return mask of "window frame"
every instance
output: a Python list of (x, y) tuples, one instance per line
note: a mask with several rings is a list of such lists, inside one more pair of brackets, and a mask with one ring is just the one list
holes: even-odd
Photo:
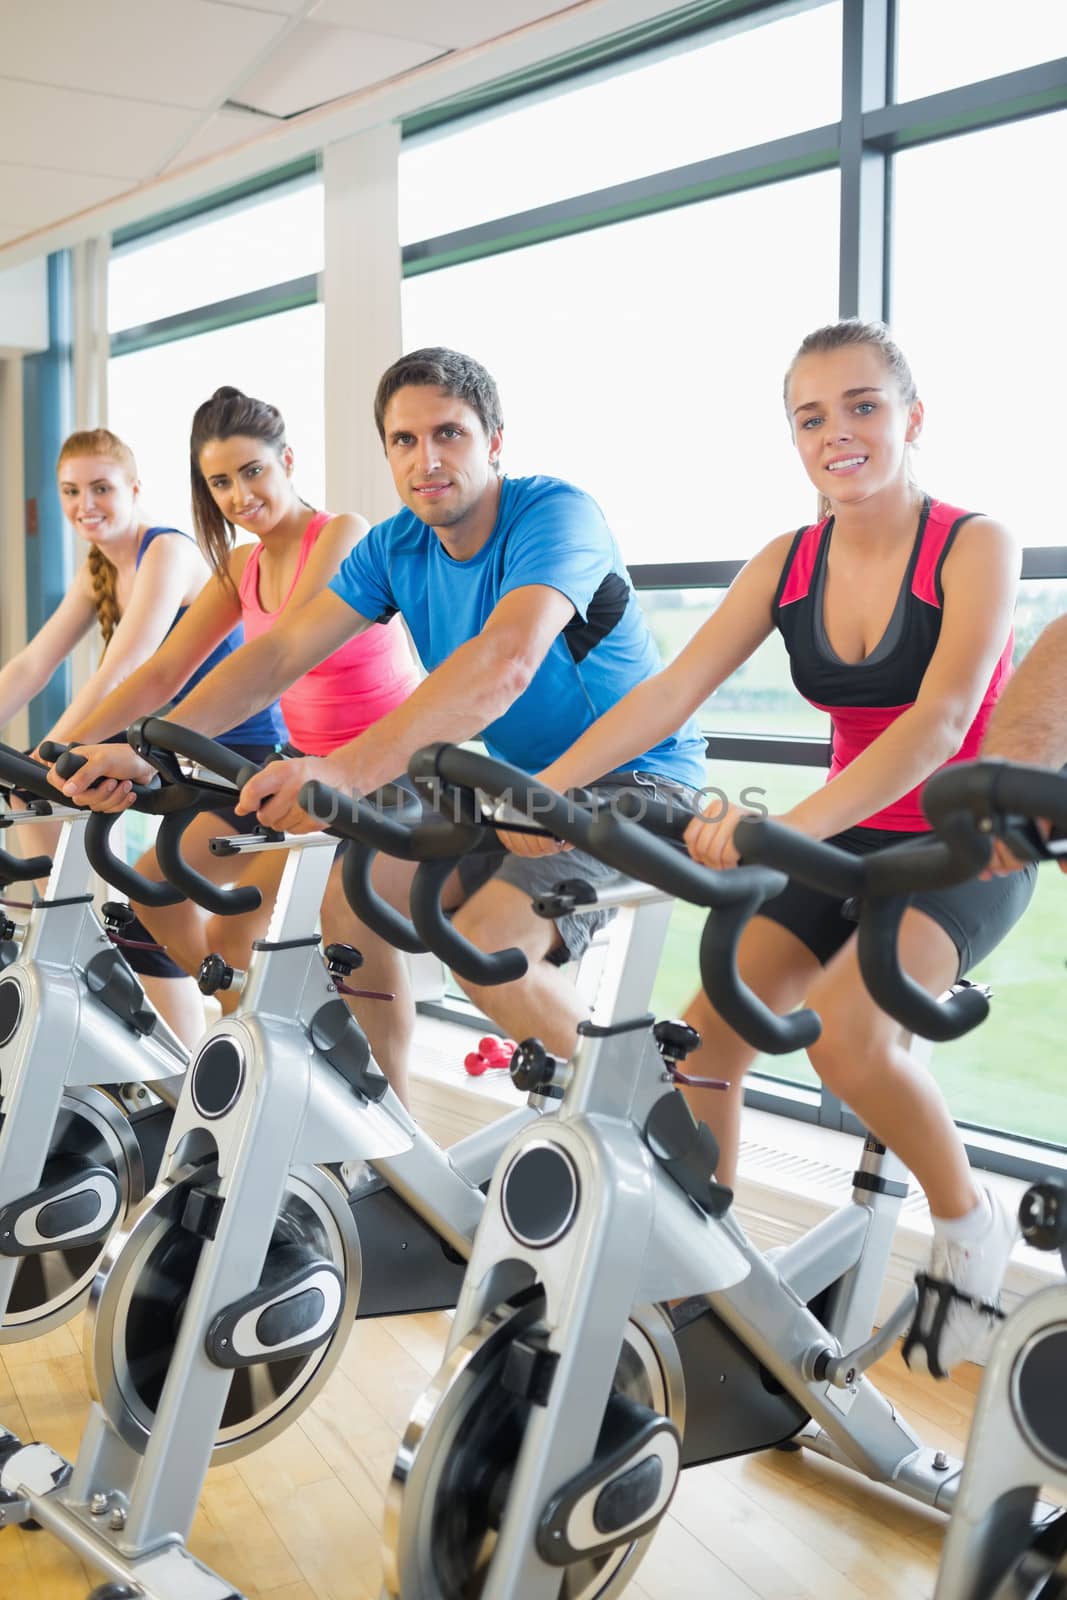
[[(400, 252), (404, 278), (818, 171), (838, 169), (841, 176), (838, 315), (891, 320), (890, 243), (893, 153), (1067, 108), (1067, 57), (908, 101), (894, 98), (898, 0), (842, 0), (841, 119), (837, 122), (510, 215), (441, 236), (410, 242)], [(487, 119), (530, 98), (653, 55), (744, 27), (758, 27), (820, 0), (693, 0), (668, 17), (556, 63), (543, 64), (518, 81), (505, 79), (448, 105), (427, 107), (403, 122), (404, 138), (429, 139), (475, 117)], [(188, 311), (111, 336), (110, 355), (116, 356), (316, 301), (322, 292), (318, 275), (311, 275)], [(1065, 1147), (961, 1124), (974, 1163), (1027, 1178), (1067, 1161)], [(220, 195), (115, 233), (116, 251), (157, 231), (200, 219), (221, 206), (261, 195), (316, 170), (319, 158), (309, 158)], [(748, 1103), (834, 1128), (859, 1127), (835, 1097), (755, 1076), (745, 1094)], [(708, 730), (709, 753), (734, 754), (741, 748), (752, 761), (826, 766), (828, 744), (812, 738), (728, 735)], [(743, 565), (742, 560), (634, 566), (632, 576), (638, 590), (725, 588)], [(1067, 545), (1026, 550), (1023, 577), (1067, 580)], [(482, 1028), (484, 1020), (468, 1005), (422, 1003), (422, 1009)]]

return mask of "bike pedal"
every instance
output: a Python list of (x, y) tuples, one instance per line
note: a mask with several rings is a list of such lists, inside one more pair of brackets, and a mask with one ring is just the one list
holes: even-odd
[(108, 1233), (122, 1205), (121, 1189), (116, 1175), (106, 1167), (94, 1166), (57, 1171), (65, 1162), (46, 1165), (44, 1183), (30, 1194), (9, 1202), (0, 1209), (0, 1255), (17, 1258), (74, 1245), (88, 1245), (99, 1241)]
[(295, 1244), (272, 1248), (260, 1286), (216, 1315), (204, 1339), (207, 1356), (217, 1366), (230, 1369), (250, 1366), (281, 1357), (289, 1358), (307, 1353), (324, 1343), (336, 1329), (345, 1299), (345, 1281), (340, 1271), (327, 1261), (308, 1256), (308, 1252)]
[(564, 1567), (600, 1556), (653, 1530), (672, 1499), (681, 1466), (681, 1438), (672, 1421), (618, 1392), (609, 1400), (592, 1464), (569, 1481), (550, 1501), (540, 1521), (536, 1538), (538, 1553), (551, 1565)]

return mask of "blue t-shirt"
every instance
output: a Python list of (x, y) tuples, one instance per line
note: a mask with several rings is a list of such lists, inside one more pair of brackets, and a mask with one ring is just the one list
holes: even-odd
[[(597, 504), (586, 493), (560, 480), (540, 476), (502, 480), (496, 527), (482, 549), (466, 562), (450, 557), (432, 529), (407, 509), (373, 528), (344, 561), (329, 588), (362, 616), (382, 623), (399, 611), (407, 625), (423, 664), (429, 672), (480, 632), (503, 595), (530, 584), (557, 589), (573, 603), (576, 613), (556, 638), (529, 686), (503, 715), (482, 731), (486, 746), (498, 758), (535, 772), (557, 759), (587, 728), (637, 684), (660, 670), (662, 664), (614, 539)], [(678, 731), (627, 764), (625, 770), (644, 770), (700, 788), (704, 781), (704, 742), (692, 718)]]
[[(248, 745), (271, 746), (284, 744), (288, 736), (279, 702), (275, 701), (237, 726), (218, 736), (219, 742), (228, 745)], [(239, 623), (212, 651), (199, 667), (195, 669), (170, 703), (176, 707), (214, 667), (244, 644), (243, 628)], [(137, 553), (135, 568), (139, 566), (144, 555), (152, 542), (163, 534), (177, 533), (180, 537), (191, 538), (183, 530), (159, 526), (148, 529)], [(168, 636), (189, 607), (180, 606), (168, 630)]]

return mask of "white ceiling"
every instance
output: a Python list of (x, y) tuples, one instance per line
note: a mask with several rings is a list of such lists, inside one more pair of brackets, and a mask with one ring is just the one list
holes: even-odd
[(312, 108), (391, 79), (441, 55), (495, 39), (540, 18), (577, 7), (554, 0), (291, 0), (43, 0), (0, 0), (0, 246), (188, 164), (240, 144)]

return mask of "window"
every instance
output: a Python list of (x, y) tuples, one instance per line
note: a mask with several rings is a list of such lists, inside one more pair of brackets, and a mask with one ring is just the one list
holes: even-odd
[(211, 211), (201, 220), (154, 233), (114, 251), (109, 271), (109, 328), (112, 333), (140, 326), (196, 308), (319, 272), (324, 258), (323, 188), (320, 180), (306, 180), (268, 194)]
[[(1024, 583), (1016, 615), (1017, 655), (1066, 603), (1067, 550), (1057, 473), (1055, 378), (1065, 361), (1054, 178), (1067, 164), (1067, 86), (1038, 70), (998, 101), (978, 82), (1067, 55), (1067, 12), (1061, 0), (1022, 0), (1009, 16), (989, 0), (888, 0), (884, 42), (868, 29), (845, 58), (840, 5), (779, 9), (748, 26), (727, 23), (688, 48), (662, 53), (406, 144), (401, 159), (401, 238), (410, 248), (403, 306), (405, 347), (442, 343), (471, 351), (498, 377), (504, 406), (506, 470), (568, 477), (598, 498), (631, 567), (656, 569), (642, 603), (665, 658), (671, 658), (722, 600), (723, 571), (817, 514), (810, 486), (792, 450), (780, 396), (783, 371), (804, 333), (846, 310), (882, 314), (882, 260), (894, 331), (908, 355), (928, 411), (917, 468), (930, 492), (1005, 518), (1024, 545), (1047, 547), (1033, 563), (1050, 581)], [(978, 974), (995, 985), (994, 1024), (937, 1053), (933, 1064), (957, 1116), (979, 1125), (1067, 1143), (1050, 1018), (1062, 988), (1058, 876), (1045, 873), (1030, 913)], [(823, 781), (827, 721), (796, 694), (776, 635), (700, 709), (709, 735), (753, 734), (752, 758), (708, 761), (708, 784), (780, 813)], [(860, 140), (832, 141), (813, 141), (809, 132), (841, 118), (843, 72), (877, 84), (882, 48), (897, 40), (896, 98), (864, 115)], [(841, 1107), (819, 1090), (803, 1056), (761, 1062), (761, 1101), (840, 1126)], [(677, 1013), (696, 990), (700, 911), (676, 907), (654, 1006)], [(595, 192), (729, 153), (729, 181), (718, 194), (661, 184), (653, 213), (646, 190), (620, 196)], [(502, 225), (471, 237), (462, 231), (554, 203), (535, 244)], [(919, 122), (902, 102), (959, 87)], [(889, 151), (888, 208), (877, 183), (862, 181)], [(773, 164), (751, 146), (776, 139)], [(1004, 1037), (1012, 1037), (1012, 1072), (1004, 1070)]]
[(783, 374), (803, 333), (834, 316), (838, 222), (837, 174), (815, 174), (411, 278), (404, 285), (404, 347), (443, 344), (471, 352), (492, 371), (500, 387), (506, 422), (504, 464), (511, 474), (545, 473), (573, 481), (599, 500), (628, 563), (705, 560), (745, 556), (814, 515), (813, 494), (793, 451), (781, 396)]
[(923, 483), (942, 498), (1004, 519), (1025, 547), (1067, 543), (1061, 477), (1060, 376), (1067, 361), (1067, 328), (1062, 313), (1062, 258), (1059, 207), (1050, 201), (1049, 175), (1067, 169), (1067, 112), (1059, 112), (909, 151), (895, 157), (894, 324), (928, 409), (918, 463)]
[[(830, 738), (829, 715), (817, 710), (801, 697), (790, 678), (788, 659), (781, 636), (775, 630), (764, 643), (703, 705), (697, 714), (703, 731), (777, 735), (788, 734), (823, 740)], [(720, 604), (725, 591), (701, 589), (643, 591), (638, 597), (665, 663), (673, 659)]]
[(1067, 9), (1061, 0), (1023, 0), (1007, 9), (1001, 0), (898, 0), (897, 99), (909, 100), (995, 76), (1067, 55)]
[(714, 40), (542, 98), (435, 138), (406, 145), (401, 162), (401, 243), (427, 239), (531, 208), (771, 140), (800, 129), (832, 123), (840, 117), (841, 5), (837, 1), (738, 32), (721, 32)]
[(218, 386), (229, 383), (277, 406), (285, 419), (296, 458), (295, 482), (309, 503), (321, 506), (324, 494), (323, 312), (317, 305), (251, 321), (114, 358), (109, 365), (109, 425), (134, 448), (143, 484), (143, 499), (148, 514), (158, 521), (171, 521), (188, 530), (191, 526), (188, 439), (193, 412)]

